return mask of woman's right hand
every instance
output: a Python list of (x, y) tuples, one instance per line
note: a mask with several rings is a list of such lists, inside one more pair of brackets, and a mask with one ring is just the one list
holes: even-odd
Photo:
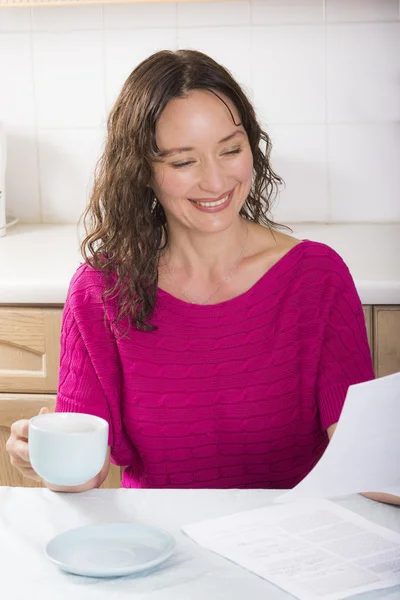
[[(61, 492), (83, 492), (100, 486), (106, 478), (109, 470), (110, 462), (110, 447), (108, 447), (105, 463), (100, 472), (92, 479), (82, 485), (65, 487), (51, 484), (42, 479), (33, 469), (30, 462), (28, 445), (29, 423), (29, 419), (23, 419), (12, 424), (11, 429), (11, 434), (6, 443), (6, 449), (10, 456), (10, 463), (21, 472), (23, 476), (32, 480), (43, 483), (43, 485), (52, 491)], [(43, 407), (38, 414), (50, 413), (49, 409)]]
[[(11, 434), (6, 443), (6, 450), (9, 454), (11, 464), (25, 477), (38, 482), (41, 481), (41, 477), (34, 471), (31, 465), (29, 457), (28, 441), (29, 423), (29, 419), (23, 419), (13, 423), (11, 427)], [(45, 407), (40, 410), (39, 414), (43, 414), (51, 412)]]

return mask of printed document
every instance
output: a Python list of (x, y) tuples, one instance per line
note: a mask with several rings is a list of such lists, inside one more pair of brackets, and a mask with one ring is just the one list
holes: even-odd
[(301, 600), (338, 600), (367, 591), (385, 588), (400, 584), (400, 534), (375, 524), (360, 516), (328, 500), (319, 500), (270, 505), (262, 508), (190, 524), (182, 528), (185, 533), (198, 543), (212, 551), (225, 557), (283, 589)]
[(400, 496), (400, 372), (379, 379), (350, 386), (346, 398), (338, 424), (330, 442), (322, 457), (313, 469), (296, 487), (277, 498), (276, 502), (298, 500), (314, 497), (334, 497), (356, 493), (369, 492), (387, 492)]

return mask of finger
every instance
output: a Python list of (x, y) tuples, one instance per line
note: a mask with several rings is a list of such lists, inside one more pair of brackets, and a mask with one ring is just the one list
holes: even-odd
[(21, 459), (25, 462), (29, 464), (30, 464), (29, 450), (28, 445), (25, 441), (19, 439), (14, 442), (13, 446), (12, 455), (17, 458)]
[(30, 467), (25, 468), (23, 467), (17, 467), (18, 471), (26, 478), (28, 478), (35, 481), (41, 481), (42, 478)]
[(10, 454), (10, 463), (15, 467), (19, 469), (22, 468), (32, 468), (31, 463), (24, 460), (18, 456), (14, 454)]
[(39, 415), (46, 414), (50, 412), (50, 410), (46, 407), (42, 407), (39, 413)]
[(27, 440), (28, 439), (29, 425), (29, 420), (25, 419), (16, 422), (11, 425), (11, 433), (15, 435), (15, 437), (20, 438)]

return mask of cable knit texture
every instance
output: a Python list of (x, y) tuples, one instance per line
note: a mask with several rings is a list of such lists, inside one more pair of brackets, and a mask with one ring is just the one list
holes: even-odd
[(320, 458), (327, 444), (326, 428), (338, 420), (349, 385), (372, 379), (374, 375), (361, 303), (347, 267), (335, 251), (323, 244), (306, 240), (293, 248), (247, 291), (233, 299), (215, 305), (194, 305), (178, 299), (160, 288), (151, 322), (159, 328), (153, 332), (141, 332), (130, 327), (125, 337), (118, 337), (114, 322), (116, 314), (115, 300), (107, 300), (104, 308), (101, 296), (104, 289), (103, 274), (84, 263), (78, 268), (71, 282), (64, 310), (61, 338), (61, 361), (56, 410), (82, 412), (101, 416), (109, 422), (112, 463), (125, 466), (122, 487), (219, 488), (292, 488), (307, 474)]

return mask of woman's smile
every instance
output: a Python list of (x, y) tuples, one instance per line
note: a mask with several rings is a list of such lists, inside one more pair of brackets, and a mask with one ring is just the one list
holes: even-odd
[(215, 200), (208, 199), (206, 200), (189, 199), (189, 200), (195, 208), (203, 212), (210, 212), (212, 213), (221, 211), (228, 207), (230, 203), (234, 193), (234, 188), (230, 192), (226, 193), (219, 198)]

